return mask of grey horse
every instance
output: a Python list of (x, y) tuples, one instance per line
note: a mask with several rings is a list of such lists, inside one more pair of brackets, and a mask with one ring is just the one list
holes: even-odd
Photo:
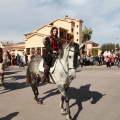
[[(71, 82), (76, 76), (76, 69), (78, 66), (78, 57), (80, 53), (80, 48), (78, 48), (83, 46), (84, 45), (80, 46), (76, 43), (72, 42), (68, 44), (64, 44), (59, 56), (56, 61), (56, 65), (53, 72), (49, 74), (50, 83), (56, 84), (58, 89), (62, 95), (61, 98), (60, 106), (61, 112), (62, 114), (66, 115), (66, 119), (69, 120), (71, 120), (72, 119), (69, 106), (69, 99), (66, 92), (67, 92), (67, 88), (68, 89)], [(29, 63), (28, 66), (26, 74), (26, 84), (30, 84), (32, 88), (33, 92), (35, 96), (34, 98), (38, 103), (42, 103), (41, 102), (38, 98), (39, 93), (38, 92), (38, 84), (43, 76), (44, 75), (43, 72), (40, 71), (38, 65), (39, 67), (40, 62), (42, 61), (42, 57), (35, 56)], [(64, 108), (64, 101), (66, 104), (66, 108)]]

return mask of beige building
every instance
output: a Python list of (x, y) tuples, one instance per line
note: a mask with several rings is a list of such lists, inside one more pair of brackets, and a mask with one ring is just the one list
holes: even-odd
[(86, 46), (86, 54), (89, 55), (91, 54), (92, 56), (92, 52), (94, 49), (98, 50), (98, 55), (100, 55), (102, 51), (101, 50), (99, 46), (100, 45), (96, 43), (91, 41), (87, 41)]
[(25, 49), (25, 42), (18, 42), (20, 43), (16, 43), (11, 46), (11, 48), (12, 48), (10, 53), (13, 54), (15, 54), (15, 57), (18, 53), (20, 56), (24, 56), (23, 55), (25, 52), (24, 53)]
[(8, 42), (0, 42), (0, 46), (3, 50), (3, 52), (8, 51), (10, 54), (14, 54), (16, 56), (18, 54), (22, 56), (25, 50), (25, 42), (21, 42), (13, 44), (14, 43)]
[(42, 41), (44, 37), (48, 36), (49, 34), (50, 36), (50, 31), (53, 26), (57, 27), (58, 29), (58, 35), (62, 41), (68, 43), (66, 42), (70, 42), (70, 39), (73, 35), (74, 39), (74, 43), (75, 42), (79, 44), (83, 43), (82, 42), (81, 38), (82, 32), (82, 25), (83, 21), (79, 19), (75, 19), (67, 17), (66, 17), (62, 19), (57, 19), (51, 22), (50, 23), (43, 26), (30, 33), (23, 35), (25, 36), (24, 41), (25, 39), (25, 50), (27, 54), (30, 57), (33, 53), (37, 52), (35, 53), (42, 55), (44, 51), (44, 49), (45, 49)]

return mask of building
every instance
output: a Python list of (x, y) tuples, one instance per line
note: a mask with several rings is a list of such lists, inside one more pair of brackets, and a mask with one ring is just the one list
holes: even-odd
[(11, 46), (14, 44), (11, 42), (2, 42), (1, 40), (0, 45), (0, 46), (3, 50), (3, 52), (6, 51), (11, 51)]
[(14, 54), (16, 57), (17, 54), (22, 55), (23, 55), (23, 54), (25, 50), (25, 42), (21, 42), (13, 44), (14, 43), (8, 42), (0, 42), (0, 46), (3, 50), (3, 52), (7, 51), (11, 54)]
[(85, 49), (86, 49), (86, 54), (88, 55), (92, 55), (93, 51), (93, 50), (97, 50), (98, 51), (97, 55), (100, 55), (101, 53), (102, 52), (100, 46), (99, 48), (99, 44), (96, 43), (91, 41), (87, 41)]
[(24, 56), (23, 55), (25, 52), (25, 42), (18, 42), (20, 43), (16, 43), (11, 46), (11, 51), (10, 52), (11, 54), (15, 54), (15, 57), (18, 53), (20, 56)]
[(49, 34), (50, 36), (50, 31), (53, 26), (54, 26), (58, 28), (58, 35), (62, 41), (62, 42), (66, 42), (66, 43), (70, 42), (70, 38), (73, 37), (74, 37), (74, 42), (79, 43), (77, 44), (81, 44), (82, 42), (81, 37), (82, 39), (82, 25), (83, 21), (79, 19), (70, 18), (66, 16), (65, 18), (61, 19), (57, 19), (51, 22), (50, 23), (43, 26), (30, 33), (26, 34), (24, 34), (25, 38), (24, 37), (25, 43), (25, 50), (27, 54), (29, 57), (33, 54), (35, 53), (41, 55), (42, 55), (45, 49), (42, 41), (44, 37), (48, 36)]

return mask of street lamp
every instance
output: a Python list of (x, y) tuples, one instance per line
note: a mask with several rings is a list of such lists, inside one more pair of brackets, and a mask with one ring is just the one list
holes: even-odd
[(115, 56), (116, 54), (116, 40), (120, 38), (116, 38), (115, 41)]

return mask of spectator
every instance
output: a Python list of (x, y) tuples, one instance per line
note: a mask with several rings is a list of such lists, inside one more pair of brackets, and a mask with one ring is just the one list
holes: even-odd
[(106, 56), (105, 60), (106, 62), (106, 66), (107, 68), (110, 67), (108, 68), (112, 67), (110, 65), (110, 60), (109, 56)]
[(23, 67), (23, 69), (25, 65), (23, 60), (21, 59), (19, 63), (19, 67)]
[(27, 66), (28, 64), (28, 57), (26, 53), (25, 55), (25, 62)]
[(18, 54), (17, 53), (16, 60), (18, 66), (20, 64), (21, 56)]

